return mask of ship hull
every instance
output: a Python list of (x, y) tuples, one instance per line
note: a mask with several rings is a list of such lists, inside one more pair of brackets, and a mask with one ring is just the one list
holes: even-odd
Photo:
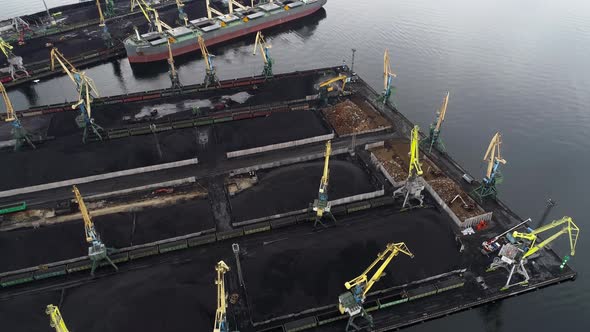
[[(299, 10), (292, 10), (273, 15), (278, 17), (265, 20), (253, 20), (243, 24), (243, 25), (225, 28), (219, 31), (210, 32), (203, 34), (203, 38), (207, 46), (209, 46), (217, 44), (265, 29), (283, 24), (312, 14), (322, 8), (327, 0), (320, 0), (315, 3)], [(126, 41), (125, 46), (129, 62), (132, 63), (146, 63), (166, 60), (168, 56), (168, 50), (166, 44), (158, 46), (144, 47), (132, 45)], [(172, 51), (173, 55), (176, 56), (195, 51), (200, 49), (196, 36), (195, 36), (181, 42), (173, 44)]]

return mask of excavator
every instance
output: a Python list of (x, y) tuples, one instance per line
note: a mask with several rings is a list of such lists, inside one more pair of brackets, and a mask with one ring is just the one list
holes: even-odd
[[(354, 321), (358, 318), (363, 318), (370, 327), (373, 328), (373, 321), (372, 316), (362, 307), (365, 301), (368, 293), (373, 286), (382, 276), (386, 267), (388, 266), (394, 257), (401, 253), (405, 254), (414, 259), (413, 253), (408, 248), (404, 242), (398, 243), (389, 243), (384, 251), (378, 254), (377, 258), (373, 262), (361, 275), (345, 283), (345, 287), (348, 291), (339, 295), (339, 310), (341, 314), (348, 313), (349, 319), (346, 328), (346, 332), (359, 331), (363, 328)], [(368, 275), (381, 261), (382, 263), (372, 276), (368, 279)]]
[[(326, 80), (320, 83), (317, 87), (319, 91), (318, 97), (322, 102), (324, 104), (328, 104), (328, 99), (333, 97), (337, 97), (346, 94), (345, 90), (346, 84), (350, 79), (347, 75), (340, 74), (339, 76)], [(339, 86), (338, 82), (341, 82)]]
[(394, 198), (399, 197), (404, 197), (404, 202), (402, 208), (405, 208), (410, 202), (411, 199), (419, 202), (420, 207), (423, 203), (423, 196), (421, 193), (425, 186), (418, 179), (423, 173), (419, 159), (419, 128), (416, 124), (411, 131), (410, 158), (408, 176), (404, 185), (396, 190), (394, 192)]
[(500, 183), (501, 179), (501, 175), (499, 171), (499, 164), (506, 164), (506, 160), (502, 158), (500, 149), (502, 141), (501, 133), (497, 132), (492, 138), (483, 159), (483, 160), (488, 162), (487, 170), (481, 185), (472, 192), (481, 203), (486, 197), (496, 198), (497, 194), (496, 184)]
[[(0, 50), (5, 56), (7, 60), (8, 64), (8, 70), (11, 77), (14, 81), (20, 77), (26, 77), (30, 76), (28, 72), (24, 66), (22, 57), (14, 55), (13, 51), (12, 53), (13, 46), (11, 45), (0, 37)], [(22, 73), (22, 76), (17, 74)]]
[(88, 249), (88, 256), (92, 262), (91, 275), (94, 276), (95, 271), (102, 261), (105, 260), (118, 271), (118, 267), (114, 263), (109, 257), (108, 254), (109, 248), (108, 250), (103, 242), (102, 242), (89, 213), (85, 203), (81, 194), (77, 187), (74, 184), (73, 188), (73, 192), (84, 222), (86, 242), (90, 245)]
[(428, 146), (428, 153), (432, 152), (433, 147), (439, 151), (444, 152), (444, 145), (440, 137), (440, 133), (442, 124), (445, 118), (449, 97), (449, 93), (448, 91), (439, 110), (437, 113), (437, 118), (435, 123), (431, 124), (429, 132), (429, 136), (422, 141), (423, 146)]
[(204, 82), (206, 88), (210, 86), (220, 86), (219, 80), (216, 74), (216, 69), (213, 63), (213, 59), (214, 55), (210, 54), (207, 49), (205, 42), (201, 35), (198, 36), (198, 41), (202, 55), (202, 56), (205, 61), (206, 70), (206, 74)]
[(227, 320), (227, 316), (226, 312), (227, 306), (227, 295), (225, 289), (225, 285), (224, 276), (230, 269), (228, 265), (224, 261), (220, 261), (216, 264), (215, 269), (217, 273), (217, 277), (215, 283), (217, 286), (217, 306), (214, 325), (213, 332), (229, 332), (229, 328)]
[(83, 72), (77, 70), (65, 57), (57, 48), (52, 48), (50, 53), (51, 61), (51, 70), (55, 70), (55, 62), (57, 61), (70, 79), (75, 85), (78, 92), (78, 102), (72, 106), (73, 109), (78, 108), (80, 113), (76, 120), (79, 127), (84, 129), (83, 134), (83, 142), (86, 142), (89, 132), (93, 132), (102, 141), (102, 136), (101, 132), (105, 130), (97, 124), (92, 117), (91, 108), (91, 104), (94, 98), (98, 97), (99, 95), (93, 80)]
[(69, 332), (69, 331), (65, 323), (58, 307), (54, 305), (50, 304), (46, 306), (46, 314), (49, 316), (50, 320), (50, 326), (55, 329), (56, 332)]
[(316, 213), (316, 219), (315, 217), (314, 228), (319, 224), (325, 227), (325, 226), (322, 220), (325, 216), (329, 216), (334, 222), (335, 220), (334, 216), (330, 212), (331, 207), (328, 198), (329, 172), (329, 162), (332, 149), (331, 146), (331, 142), (330, 140), (326, 142), (325, 157), (323, 172), (318, 192), (318, 198), (314, 200), (313, 205), (313, 209)]
[(26, 129), (22, 125), (15, 111), (9, 98), (6, 90), (3, 84), (0, 81), (0, 92), (3, 98), (6, 108), (6, 114), (5, 121), (10, 123), (12, 126), (12, 134), (15, 141), (14, 151), (19, 151), (23, 144), (26, 143), (35, 150), (36, 147), (32, 141), (31, 137)]
[(258, 47), (260, 48), (260, 52), (264, 63), (264, 67), (262, 73), (263, 76), (267, 79), (272, 77), (273, 73), (272, 68), (274, 60), (270, 57), (269, 50), (272, 47), (268, 44), (267, 44), (261, 32), (262, 31), (258, 31), (256, 35), (255, 43), (253, 53), (255, 55)]
[(383, 73), (384, 81), (384, 89), (381, 95), (377, 99), (378, 102), (382, 102), (384, 105), (388, 102), (393, 90), (393, 83), (392, 85), (393, 79), (397, 75), (392, 71), (391, 67), (389, 54), (387, 48), (384, 53)]
[[(505, 290), (516, 285), (527, 285), (530, 278), (525, 266), (528, 260), (533, 259), (540, 250), (564, 234), (568, 234), (570, 246), (570, 255), (574, 256), (580, 229), (573, 221), (571, 217), (565, 216), (562, 218), (554, 221), (549, 224), (536, 229), (528, 233), (514, 231), (512, 235), (514, 239), (519, 241), (519, 243), (508, 243), (503, 245), (499, 253), (487, 270), (488, 271), (493, 271), (500, 267), (508, 270), (509, 274), (506, 284), (500, 290)], [(536, 243), (539, 234), (556, 228), (559, 229), (556, 233), (550, 236), (542, 242)], [(523, 280), (512, 284), (512, 279), (515, 273), (521, 275)], [(563, 268), (571, 257), (567, 255), (564, 258), (560, 267)]]

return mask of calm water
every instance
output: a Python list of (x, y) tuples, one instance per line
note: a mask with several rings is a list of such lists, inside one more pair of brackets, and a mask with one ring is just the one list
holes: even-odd
[[(537, 219), (541, 216), (545, 200), (550, 197), (558, 202), (550, 217), (572, 216), (583, 230), (576, 255), (570, 262), (580, 275), (575, 283), (568, 283), (485, 307), (413, 327), (407, 331), (435, 331), (455, 329), (477, 331), (514, 331), (521, 328), (549, 332), (566, 326), (572, 331), (584, 331), (590, 320), (584, 313), (590, 312), (590, 284), (587, 275), (590, 270), (590, 235), (583, 231), (590, 228), (590, 215), (586, 206), (590, 178), (583, 172), (590, 168), (590, 143), (588, 139), (590, 94), (590, 1), (507, 0), (485, 1), (461, 0), (375, 0), (371, 1), (329, 0), (324, 12), (295, 25), (269, 33), (277, 73), (340, 64), (344, 58), (350, 63), (350, 48), (357, 48), (355, 70), (375, 88), (381, 89), (382, 51), (389, 47), (394, 70), (397, 74), (395, 104), (412, 120), (424, 128), (433, 120), (435, 111), (447, 89), (451, 95), (442, 135), (450, 153), (475, 176), (480, 177), (484, 170), (480, 161), (491, 137), (496, 130), (502, 131), (504, 139), (504, 157), (509, 161), (503, 169), (505, 180), (500, 189), (502, 198), (522, 216)], [(126, 59), (88, 69), (103, 95), (167, 87), (169, 83), (165, 66), (146, 73), (133, 72)], [(221, 79), (256, 74), (262, 69), (260, 59), (251, 55), (252, 40), (243, 40), (211, 51), (215, 53)], [(17, 109), (22, 109), (34, 104), (56, 103), (74, 99), (71, 83), (66, 78), (56, 78), (25, 89), (11, 91), (10, 95)], [(203, 75), (203, 63), (196, 54), (178, 60), (183, 83), (201, 82)], [(561, 238), (555, 246), (562, 255), (567, 253), (566, 238)], [(6, 4), (15, 0), (0, 0), (3, 17)]]

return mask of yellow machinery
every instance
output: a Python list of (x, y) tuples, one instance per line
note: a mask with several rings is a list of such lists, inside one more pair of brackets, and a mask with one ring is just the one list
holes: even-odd
[(506, 164), (506, 160), (501, 157), (501, 147), (502, 139), (501, 135), (498, 131), (492, 138), (483, 159), (488, 163), (486, 174), (483, 179), (482, 184), (472, 192), (480, 202), (487, 197), (491, 197), (495, 199), (497, 194), (496, 184), (499, 184), (501, 180), (501, 175), (499, 171), (499, 164)]
[[(339, 76), (326, 80), (322, 82), (318, 85), (319, 94), (318, 96), (321, 101), (325, 104), (327, 104), (330, 97), (337, 97), (345, 94), (345, 90), (346, 84), (349, 80), (348, 76), (340, 74)], [(337, 82), (341, 82), (340, 86)]]
[(272, 68), (274, 60), (270, 57), (269, 50), (272, 47), (268, 44), (267, 44), (261, 32), (262, 31), (258, 31), (256, 35), (255, 43), (253, 53), (255, 55), (258, 47), (260, 48), (260, 52), (264, 63), (264, 66), (262, 74), (265, 78), (269, 78), (273, 76)]
[(73, 188), (73, 192), (84, 222), (86, 242), (90, 245), (88, 249), (88, 256), (92, 262), (91, 275), (94, 276), (95, 269), (98, 267), (101, 261), (105, 260), (117, 270), (117, 267), (108, 256), (108, 250), (104, 244), (100, 239), (98, 232), (96, 230), (82, 196), (78, 189), (74, 184)]
[(420, 207), (423, 203), (423, 196), (421, 193), (424, 188), (423, 182), (417, 178), (423, 174), (423, 173), (419, 159), (419, 128), (416, 124), (411, 131), (410, 156), (408, 175), (408, 178), (403, 186), (394, 191), (394, 197), (404, 197), (402, 208), (404, 208), (409, 204), (410, 200), (418, 201)]
[[(507, 281), (502, 290), (505, 290), (516, 285), (527, 285), (530, 278), (525, 266), (528, 259), (540, 250), (563, 234), (568, 234), (570, 245), (570, 256), (575, 255), (575, 250), (580, 230), (570, 217), (564, 216), (564, 217), (549, 224), (538, 228), (528, 233), (523, 233), (515, 231), (512, 234), (513, 238), (528, 241), (523, 244), (519, 243), (514, 244), (510, 243), (504, 244), (500, 250), (499, 255), (494, 260), (487, 270), (493, 271), (500, 267), (506, 269), (509, 273)], [(555, 228), (560, 228), (558, 232), (548, 238), (540, 243), (536, 244), (538, 234)], [(522, 281), (513, 283), (512, 279), (515, 273), (522, 276)], [(571, 257), (567, 255), (564, 258), (560, 267), (563, 268)]]
[(213, 86), (215, 85), (219, 85), (219, 80), (216, 74), (216, 69), (213, 63), (213, 55), (208, 52), (205, 42), (201, 35), (198, 36), (198, 41), (202, 56), (205, 62), (206, 68), (206, 75), (204, 81), (205, 87)]
[[(571, 256), (575, 256), (575, 250), (580, 229), (578, 227), (573, 221), (571, 217), (564, 216), (563, 218), (554, 221), (549, 224), (536, 229), (529, 233), (522, 233), (515, 231), (513, 233), (513, 238), (521, 238), (530, 241), (528, 245), (528, 249), (521, 258), (526, 259), (562, 235), (567, 233), (569, 237), (570, 247), (570, 252)], [(558, 227), (562, 228), (556, 233), (540, 243), (536, 244), (535, 243), (537, 239), (537, 235), (544, 232)], [(569, 260), (568, 256), (565, 257)]]
[(52, 48), (50, 53), (51, 61), (51, 70), (55, 70), (55, 63), (57, 61), (64, 71), (75, 85), (78, 92), (78, 102), (72, 106), (73, 109), (78, 108), (80, 113), (76, 120), (79, 127), (84, 129), (83, 136), (83, 142), (86, 142), (89, 131), (93, 132), (101, 141), (102, 137), (101, 132), (105, 130), (93, 121), (91, 110), (91, 104), (94, 98), (99, 96), (99, 95), (93, 80), (84, 73), (79, 71), (67, 60), (63, 54), (59, 52), (57, 48)]
[(9, 98), (6, 90), (3, 84), (0, 81), (0, 93), (4, 101), (6, 108), (6, 116), (5, 121), (10, 123), (12, 126), (12, 133), (15, 143), (14, 150), (17, 151), (22, 147), (23, 143), (28, 143), (32, 148), (36, 148), (31, 139), (26, 129), (22, 125), (17, 115)]
[(390, 59), (388, 49), (386, 49), (384, 53), (383, 72), (384, 86), (384, 90), (377, 100), (385, 104), (387, 103), (391, 95), (393, 88), (392, 82), (396, 75), (391, 68)]
[[(112, 36), (109, 32), (105, 22), (105, 18), (101, 7), (100, 0), (96, 0), (96, 5), (98, 10), (99, 18), (99, 26), (103, 28), (102, 37), (104, 41), (107, 48), (109, 48), (113, 46)], [(113, 11), (113, 7), (112, 0), (105, 0), (105, 7), (107, 10), (108, 15), (106, 16), (110, 16), (114, 14)]]
[(183, 24), (184, 26), (188, 26), (188, 16), (184, 11), (184, 6), (185, 6), (182, 1), (183, 0), (176, 0), (177, 7), (178, 11), (178, 22), (179, 24)]
[(322, 222), (322, 218), (326, 215), (330, 217), (335, 221), (335, 219), (330, 211), (331, 207), (328, 198), (329, 172), (329, 162), (332, 149), (331, 148), (331, 142), (330, 140), (326, 142), (325, 157), (323, 172), (318, 192), (318, 198), (314, 200), (313, 207), (313, 211), (317, 212), (314, 224), (314, 228), (319, 224), (325, 226)]
[(178, 73), (175, 67), (173, 55), (171, 47), (172, 42), (173, 43), (177, 41), (174, 38), (170, 37), (167, 38), (168, 53), (169, 53), (168, 57), (169, 71), (169, 75), (171, 82), (172, 88), (175, 89), (182, 89), (182, 85), (180, 82), (179, 78)]
[(160, 20), (158, 11), (150, 6), (143, 0), (132, 0), (131, 5), (131, 10), (132, 12), (135, 6), (139, 7), (144, 16), (150, 25), (150, 32), (155, 30), (160, 33), (164, 32), (162, 28), (168, 30), (172, 30), (172, 27)]
[[(399, 253), (403, 253), (412, 258), (414, 257), (404, 242), (399, 243), (389, 243), (384, 251), (378, 254), (374, 262), (359, 276), (345, 283), (345, 286), (348, 291), (339, 296), (339, 311), (343, 314), (347, 312), (350, 316), (346, 327), (346, 331), (360, 331), (362, 327), (355, 323), (355, 318), (362, 317), (367, 321), (370, 327), (374, 326), (372, 316), (365, 311), (363, 304), (369, 291), (376, 282), (380, 279), (383, 274), (385, 269), (390, 263)], [(382, 263), (369, 280), (368, 275), (377, 265), (380, 261)]]
[(217, 286), (217, 307), (216, 311), (214, 327), (213, 332), (228, 332), (229, 330), (227, 319), (226, 311), (227, 307), (227, 295), (225, 289), (225, 284), (224, 277), (225, 273), (230, 270), (229, 266), (223, 261), (219, 261), (216, 265), (215, 269), (217, 273), (217, 277), (215, 283)]
[(55, 329), (56, 332), (69, 332), (69, 331), (65, 323), (58, 307), (51, 304), (46, 306), (46, 314), (49, 315), (50, 319), (50, 326)]
[(14, 55), (12, 51), (13, 47), (9, 43), (5, 41), (0, 37), (0, 50), (5, 56), (7, 60), (8, 64), (8, 70), (10, 75), (13, 80), (17, 80), (17, 74), (20, 73), (24, 74), (26, 77), (30, 76), (28, 72), (24, 66), (22, 57)]
[(449, 93), (448, 91), (443, 100), (443, 102), (437, 114), (437, 118), (435, 123), (431, 124), (429, 133), (429, 137), (425, 138), (422, 142), (424, 146), (428, 146), (428, 152), (431, 152), (433, 147), (438, 150), (442, 152), (445, 150), (444, 145), (440, 137), (440, 132), (442, 124), (445, 118), (449, 97)]

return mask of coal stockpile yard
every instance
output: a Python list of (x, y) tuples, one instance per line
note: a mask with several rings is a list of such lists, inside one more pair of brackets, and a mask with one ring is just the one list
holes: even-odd
[[(555, 251), (538, 239), (528, 224), (496, 198), (494, 182), (478, 182), (437, 145), (430, 135), (422, 135), (414, 125), (348, 68), (341, 66), (279, 75), (274, 78), (254, 77), (221, 82), (220, 87), (193, 86), (173, 95), (169, 89), (96, 99), (95, 120), (105, 127), (105, 140), (90, 139), (85, 145), (68, 105), (51, 105), (23, 111), (23, 123), (35, 129), (37, 147), (12, 151), (10, 132), (2, 125), (3, 163), (0, 215), (0, 319), (9, 330), (45, 331), (49, 320), (44, 308), (50, 304), (57, 306), (71, 331), (114, 331), (209, 330), (216, 324), (224, 324), (231, 331), (257, 332), (316, 331), (350, 331), (351, 322), (361, 330), (386, 331), (414, 324), (574, 279), (577, 275)], [(576, 236), (577, 226), (566, 216), (540, 228), (566, 227)], [(497, 135), (489, 145), (499, 149)], [(291, 79), (295, 82), (287, 93), (285, 87)]]
[[(258, 181), (255, 185), (237, 194), (230, 199), (234, 220), (238, 222), (308, 208), (317, 194), (318, 187), (322, 173), (323, 161), (318, 161), (286, 166), (257, 173)], [(376, 188), (376, 184), (362, 167), (353, 161), (349, 160), (335, 160), (331, 164), (331, 174), (330, 199), (332, 200), (375, 191), (381, 188)]]
[[(96, 228), (105, 243), (114, 248), (122, 248), (149, 243), (188, 234), (206, 231), (213, 231), (215, 227), (208, 200), (201, 199), (177, 203), (173, 207), (146, 208), (136, 212), (126, 212), (104, 215), (95, 217)], [(85, 256), (87, 249), (84, 238), (84, 224), (82, 220), (78, 219), (72, 221), (62, 222), (37, 228), (29, 228), (0, 233), (0, 247), (6, 252), (18, 250), (19, 254), (0, 260), (0, 271), (8, 271)], [(36, 243), (41, 246), (51, 247), (52, 250), (39, 251), (35, 250), (28, 250), (22, 247), (22, 243)]]

